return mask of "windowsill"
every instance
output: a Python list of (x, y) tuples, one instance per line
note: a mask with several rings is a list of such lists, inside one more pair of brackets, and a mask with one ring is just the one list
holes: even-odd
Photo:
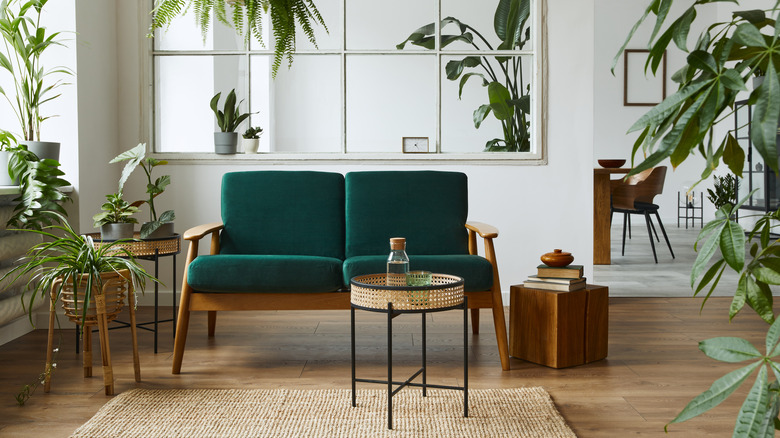
[(371, 162), (403, 165), (407, 164), (434, 163), (438, 164), (459, 163), (493, 165), (547, 165), (547, 159), (542, 154), (520, 153), (497, 153), (461, 154), (409, 153), (401, 155), (396, 153), (268, 153), (246, 154), (242, 153), (223, 155), (212, 153), (157, 153), (153, 154), (155, 158), (183, 164), (189, 163), (206, 164), (255, 164), (262, 163), (285, 164), (299, 164), (305, 162), (332, 163), (357, 162)]

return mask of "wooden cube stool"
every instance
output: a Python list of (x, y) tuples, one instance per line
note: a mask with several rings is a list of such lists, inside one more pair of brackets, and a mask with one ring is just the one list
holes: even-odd
[(555, 368), (562, 368), (585, 364), (606, 358), (608, 350), (608, 288), (603, 286), (587, 285), (585, 289), (569, 292), (562, 292), (529, 288), (518, 284), (510, 287), (510, 318), (509, 351), (510, 355), (520, 359)]

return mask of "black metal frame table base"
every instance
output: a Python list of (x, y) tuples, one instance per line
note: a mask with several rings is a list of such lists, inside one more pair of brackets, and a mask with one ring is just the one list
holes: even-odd
[[(467, 297), (464, 295), (462, 304), (454, 306), (439, 308), (428, 308), (417, 310), (394, 310), (392, 302), (388, 302), (387, 309), (370, 308), (351, 304), (351, 360), (352, 382), (352, 407), (356, 406), (356, 382), (383, 384), (387, 386), (388, 429), (393, 429), (392, 412), (393, 408), (392, 397), (406, 386), (421, 387), (423, 397), (427, 396), (427, 388), (458, 390), (464, 391), (464, 417), (468, 417), (468, 335), (467, 328), (468, 324)], [(431, 384), (427, 383), (426, 348), (426, 313), (446, 311), (455, 309), (463, 309), (463, 332), (464, 350), (463, 359), (464, 381), (463, 386), (451, 386)], [(355, 325), (355, 309), (387, 314), (387, 380), (362, 379), (356, 377), (356, 348)], [(422, 313), (422, 367), (406, 380), (402, 382), (393, 380), (392, 365), (392, 321), (395, 317), (405, 313)], [(422, 383), (411, 382), (420, 375), (422, 376)], [(393, 385), (399, 385), (394, 390)]]
[[(154, 354), (158, 353), (158, 327), (160, 323), (172, 322), (173, 328), (173, 336), (175, 339), (177, 311), (177, 298), (176, 265), (177, 254), (179, 254), (181, 245), (181, 236), (177, 233), (173, 237), (169, 237), (157, 239), (149, 239), (146, 241), (178, 239), (178, 250), (174, 252), (166, 252), (161, 254), (159, 248), (155, 248), (154, 254), (148, 255), (134, 256), (138, 259), (154, 262), (154, 277), (159, 279), (159, 258), (172, 256), (172, 317), (164, 320), (159, 320), (159, 283), (154, 281), (154, 320), (135, 324), (138, 329), (149, 331), (154, 333)], [(115, 320), (111, 322), (116, 325), (108, 328), (108, 330), (122, 329), (130, 327), (130, 323), (119, 320)], [(76, 324), (76, 354), (80, 352), (79, 346), (82, 326)], [(146, 327), (153, 324), (154, 328)], [(136, 303), (128, 303), (133, 306)], [(97, 328), (92, 331), (97, 332)]]

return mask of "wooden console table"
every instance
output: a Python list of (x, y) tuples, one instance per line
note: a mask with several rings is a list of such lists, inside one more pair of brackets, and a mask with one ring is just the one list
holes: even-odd
[(610, 219), (610, 176), (613, 174), (625, 174), (629, 173), (631, 169), (627, 168), (594, 168), (594, 233), (593, 237), (594, 241), (594, 264), (599, 265), (607, 265), (611, 264), (611, 242)]
[(510, 287), (510, 320), (509, 347), (510, 355), (527, 361), (555, 368), (562, 368), (585, 364), (605, 358), (608, 352), (608, 288), (603, 286), (587, 285), (585, 289), (569, 292), (561, 292), (528, 288), (520, 285)]

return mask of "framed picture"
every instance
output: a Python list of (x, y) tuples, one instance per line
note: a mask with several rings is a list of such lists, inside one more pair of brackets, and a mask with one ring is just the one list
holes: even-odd
[(653, 76), (649, 73), (645, 76), (645, 63), (650, 50), (636, 49), (626, 49), (624, 52), (624, 81), (623, 106), (654, 106), (662, 102), (666, 96), (666, 87), (667, 67), (666, 52), (664, 52), (661, 63), (660, 74)]
[(426, 153), (430, 152), (429, 147), (429, 137), (402, 137), (402, 153)]

